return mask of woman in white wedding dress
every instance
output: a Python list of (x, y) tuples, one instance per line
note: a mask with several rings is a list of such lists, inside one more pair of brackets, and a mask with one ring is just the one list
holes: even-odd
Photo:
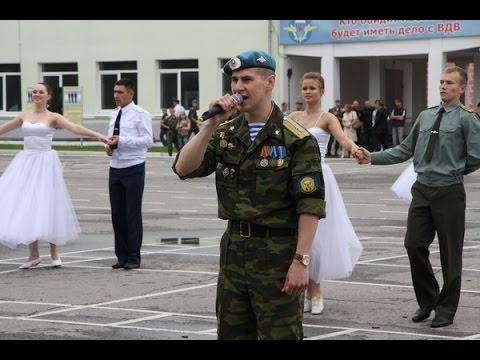
[(51, 112), (47, 108), (47, 104), (52, 95), (51, 89), (47, 83), (37, 83), (33, 88), (32, 95), (34, 106), (34, 111), (22, 113), (12, 120), (0, 126), (0, 135), (21, 127), (24, 138), (24, 149), (17, 154), (0, 177), (0, 243), (14, 249), (19, 244), (29, 244), (29, 256), (27, 262), (19, 267), (25, 270), (41, 263), (37, 241), (50, 242), (50, 250), (53, 268), (61, 266), (61, 262), (57, 250), (57, 245), (61, 245), (78, 237), (80, 229), (64, 179), (62, 165), (56, 151), (51, 148), (54, 130), (58, 128), (62, 128), (76, 134), (95, 138), (105, 143), (107, 138), (101, 134), (69, 121), (60, 114)]
[(288, 115), (308, 130), (318, 141), (321, 154), (322, 168), (325, 185), (326, 217), (319, 221), (316, 234), (311, 251), (311, 262), (309, 266), (309, 284), (307, 289), (304, 310), (306, 312), (311, 311), (313, 315), (321, 313), (324, 307), (320, 287), (320, 281), (327, 280), (345, 278), (350, 276), (357, 261), (363, 251), (363, 247), (350, 222), (338, 184), (329, 166), (325, 161), (326, 150), (330, 134), (332, 134), (345, 150), (349, 151), (356, 157), (362, 155), (357, 145), (345, 135), (338, 120), (333, 114), (323, 111), (320, 105), (324, 90), (324, 80), (320, 73), (310, 72), (304, 75), (301, 82), (301, 93), (306, 105), (305, 110), (292, 113)]

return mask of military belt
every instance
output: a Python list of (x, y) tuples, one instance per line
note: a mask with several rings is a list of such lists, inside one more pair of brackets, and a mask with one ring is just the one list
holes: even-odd
[(240, 234), (244, 238), (258, 237), (263, 238), (273, 237), (292, 236), (297, 234), (297, 229), (287, 228), (272, 228), (256, 224), (252, 224), (235, 220), (230, 220), (229, 223), (230, 233), (236, 234)]

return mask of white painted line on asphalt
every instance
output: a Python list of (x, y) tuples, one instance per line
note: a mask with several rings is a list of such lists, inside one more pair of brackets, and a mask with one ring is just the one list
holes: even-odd
[(107, 305), (122, 303), (132, 301), (141, 300), (149, 298), (178, 293), (210, 287), (218, 285), (214, 282), (209, 284), (195, 286), (167, 291), (160, 292), (138, 296), (120, 299), (94, 304), (80, 306), (74, 309), (64, 309), (47, 311), (38, 313), (28, 316), (29, 319), (36, 318), (43, 316), (68, 312), (75, 310), (81, 309), (85, 309)]
[(207, 221), (221, 221), (223, 222), (227, 220), (220, 219), (216, 217), (214, 218), (196, 218), (184, 217), (180, 217), (181, 220), (190, 220)]
[(161, 190), (149, 190), (149, 192), (162, 193), (180, 193), (178, 194), (184, 193), (188, 193), (185, 191), (177, 191)]
[[(340, 327), (334, 327), (318, 325), (310, 324), (305, 324), (304, 322), (303, 326), (306, 327), (318, 328), (333, 329), (344, 329), (345, 331), (360, 332), (380, 333), (389, 334), (409, 336), (420, 337), (429, 337), (441, 339), (460, 339), (457, 337), (450, 336), (431, 334), (425, 334), (408, 332), (392, 331), (387, 330), (369, 329), (356, 328)], [(307, 338), (304, 340), (309, 340), (313, 338)]]
[(213, 200), (213, 201), (217, 200), (216, 198), (208, 197), (204, 197), (186, 196), (172, 196), (172, 198), (177, 199), (194, 200)]
[[(198, 213), (198, 210), (183, 210), (168, 208), (170, 209), (149, 209), (148, 212), (160, 213), (165, 214), (186, 213)], [(144, 209), (143, 212), (144, 212), (148, 211)]]
[[(405, 258), (409, 256), (406, 254), (403, 255), (392, 256), (388, 257), (378, 258), (367, 260), (360, 261), (357, 263), (362, 263), (364, 264), (374, 262), (389, 260)], [(433, 253), (432, 251), (431, 253)]]
[(77, 190), (84, 191), (98, 191), (102, 192), (106, 190), (106, 188), (83, 188), (77, 187), (76, 191)]
[[(105, 214), (89, 213), (86, 213), (82, 214), (77, 214), (77, 215), (79, 218), (85, 216), (102, 217), (102, 216), (105, 217), (109, 217), (110, 219), (111, 215), (112, 214)], [(74, 208), (76, 208), (75, 206)]]
[(341, 191), (342, 194), (355, 194), (353, 195), (363, 194), (378, 195), (378, 192), (362, 191), (360, 188), (358, 191), (354, 191), (344, 190)]
[(351, 205), (368, 206), (373, 206), (384, 207), (388, 205), (384, 204), (374, 203), (356, 202), (345, 202), (346, 205)]
[[(358, 329), (348, 329), (350, 330), (345, 330), (331, 333), (322, 335), (304, 338), (304, 340), (320, 340), (335, 337), (347, 334), (350, 334), (359, 331)], [(308, 325), (304, 324), (304, 326), (310, 327)]]
[[(355, 285), (380, 287), (397, 288), (401, 288), (414, 290), (412, 285), (385, 284), (379, 283), (374, 283), (358, 282), (352, 281), (332, 280), (325, 280), (324, 282), (340, 284)], [(466, 290), (462, 289), (461, 292), (462, 293), (480, 294), (480, 290)]]
[(106, 210), (110, 211), (112, 209), (109, 207), (102, 207), (86, 206), (75, 206), (76, 209), (87, 209), (102, 210)]
[[(404, 265), (402, 264), (392, 264), (372, 263), (365, 263), (357, 262), (357, 265), (373, 266), (388, 267), (411, 268), (409, 264)], [(476, 269), (468, 268), (463, 267), (462, 270), (464, 272), (480, 272), (480, 269)], [(439, 266), (432, 266), (432, 269), (435, 270), (441, 271), (443, 269)]]
[(133, 319), (123, 321), (114, 323), (108, 323), (107, 325), (112, 327), (117, 326), (123, 325), (140, 322), (143, 321), (153, 320), (171, 316), (170, 314), (166, 313), (167, 314), (162, 314), (149, 316)]
[(210, 329), (199, 331), (199, 333), (204, 334), (208, 334), (217, 335), (217, 328), (212, 328)]

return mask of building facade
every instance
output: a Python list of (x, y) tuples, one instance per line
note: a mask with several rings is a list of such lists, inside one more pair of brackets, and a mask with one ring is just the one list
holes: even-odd
[(300, 93), (299, 83), (303, 74), (308, 71), (320, 71), (325, 79), (325, 93), (322, 105), (327, 108), (334, 106), (336, 99), (341, 99), (344, 104), (357, 100), (362, 104), (367, 98), (373, 104), (374, 100), (381, 99), (390, 111), (393, 106), (395, 97), (403, 100), (403, 105), (407, 110), (407, 122), (415, 120), (419, 113), (426, 108), (440, 103), (439, 85), (442, 72), (445, 67), (454, 64), (465, 68), (469, 74), (469, 82), (465, 96), (462, 100), (468, 108), (474, 109), (480, 96), (480, 20), (282, 20), (277, 24), (285, 63), (287, 80), (283, 90), (291, 105)]
[(178, 98), (187, 110), (193, 99), (199, 99), (200, 111), (207, 110), (210, 100), (231, 90), (229, 80), (222, 73), (223, 64), (237, 53), (255, 48), (267, 51), (274, 51), (269, 43), (269, 27), (272, 21), (264, 20), (249, 21), (237, 20), (157, 20), (1, 20), (0, 26), (0, 121), (9, 120), (21, 111), (28, 109), (28, 87), (40, 81), (48, 82), (54, 90), (55, 100), (51, 105), (52, 110), (62, 112), (62, 88), (68, 86), (77, 86), (81, 88), (84, 125), (106, 131), (106, 119), (115, 106), (113, 98), (113, 85), (121, 77), (131, 77), (137, 85), (135, 102), (153, 115), (154, 124), (158, 125), (161, 107), (171, 107), (173, 98)]

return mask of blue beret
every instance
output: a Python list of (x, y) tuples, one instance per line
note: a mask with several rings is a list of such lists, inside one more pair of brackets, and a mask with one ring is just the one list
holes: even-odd
[(232, 58), (224, 65), (223, 70), (225, 74), (231, 76), (233, 71), (248, 68), (266, 68), (275, 71), (276, 69), (276, 63), (272, 56), (266, 52), (259, 50), (250, 50), (237, 55), (237, 56)]

